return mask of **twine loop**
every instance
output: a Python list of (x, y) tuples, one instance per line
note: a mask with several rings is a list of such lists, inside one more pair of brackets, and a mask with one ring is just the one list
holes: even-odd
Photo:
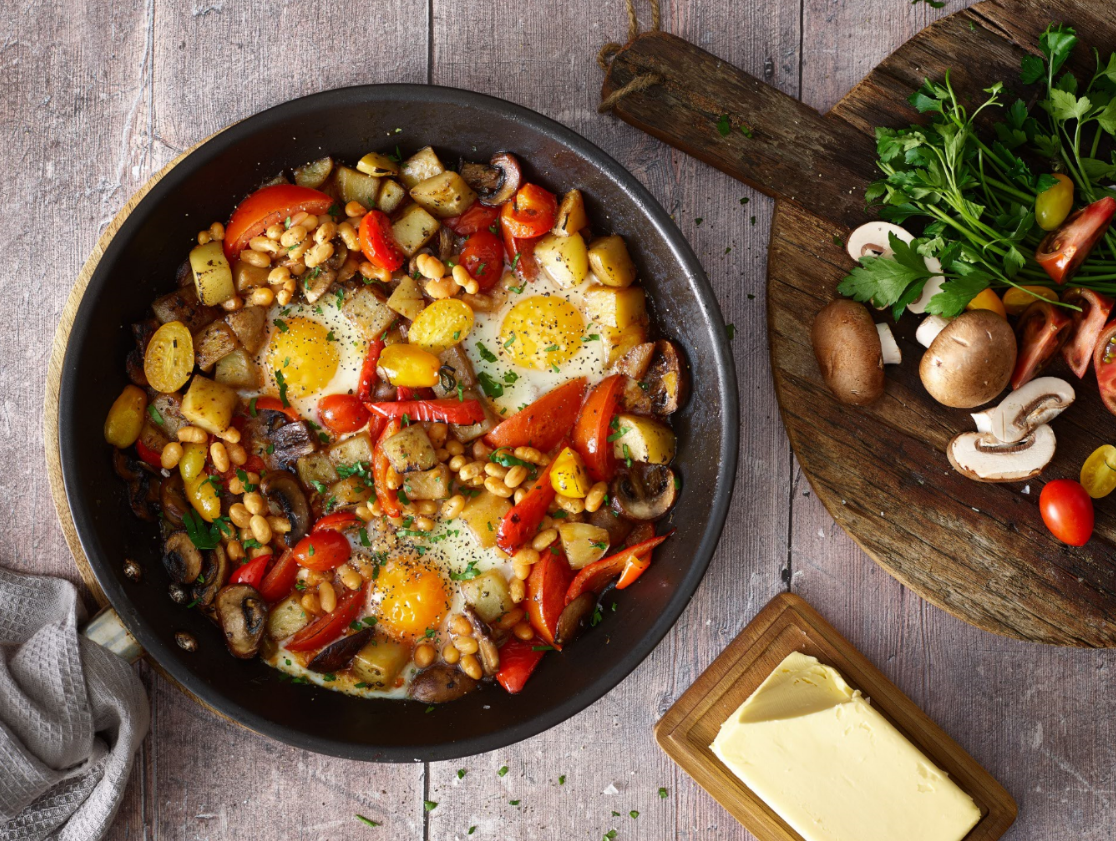
[[(619, 100), (633, 93), (638, 92), (665, 81), (660, 74), (652, 72), (635, 75), (630, 81), (607, 96), (600, 104), (597, 109), (599, 113), (605, 113), (611, 110)], [(597, 57), (597, 62), (603, 71), (608, 72), (612, 59), (625, 46), (616, 42), (608, 42), (601, 47)], [(631, 43), (640, 33), (638, 20), (634, 4), (636, 0), (625, 0), (628, 19), (628, 36), (627, 43)], [(650, 0), (652, 19), (651, 31), (659, 31), (661, 22), (660, 0)]]

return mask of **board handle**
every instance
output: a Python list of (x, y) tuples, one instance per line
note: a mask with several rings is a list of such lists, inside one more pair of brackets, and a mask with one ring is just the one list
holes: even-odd
[(880, 176), (875, 169), (875, 140), (838, 117), (821, 113), (677, 36), (655, 30), (636, 37), (616, 53), (608, 67), (602, 89), (602, 102), (624, 121), (705, 162), (772, 197), (792, 201), (819, 217), (851, 227), (866, 221), (864, 189)]

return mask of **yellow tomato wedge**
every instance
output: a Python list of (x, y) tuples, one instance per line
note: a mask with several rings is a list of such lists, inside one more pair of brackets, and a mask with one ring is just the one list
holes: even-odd
[(1037, 300), (1058, 301), (1057, 291), (1048, 287), (1030, 285), (1006, 290), (1003, 296), (1003, 305), (1009, 315), (1019, 315)]
[(161, 393), (173, 393), (185, 385), (189, 378), (195, 363), (192, 335), (189, 330), (182, 322), (172, 321), (161, 326), (152, 336), (145, 351), (144, 372), (151, 387)]
[(993, 290), (989, 289), (985, 289), (973, 298), (966, 306), (966, 310), (975, 310), (982, 309), (989, 310), (996, 313), (1005, 318), (1007, 314), (1003, 303)]
[(1094, 499), (1104, 498), (1116, 488), (1116, 447), (1107, 444), (1099, 447), (1087, 458), (1082, 467), (1080, 477), (1081, 483), (1090, 497)]

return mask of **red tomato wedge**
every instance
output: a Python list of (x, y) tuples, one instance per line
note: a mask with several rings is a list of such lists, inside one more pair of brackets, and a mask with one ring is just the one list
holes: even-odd
[(1063, 302), (1080, 306), (1080, 311), (1069, 311), (1073, 326), (1070, 337), (1061, 350), (1061, 354), (1069, 366), (1079, 378), (1083, 377), (1087, 370), (1100, 334), (1115, 303), (1113, 299), (1089, 289), (1074, 288), (1067, 291), (1063, 298)]
[(371, 412), (385, 418), (402, 419), (405, 414), (410, 421), (436, 421), (467, 425), (479, 423), (485, 420), (484, 410), (479, 401), (475, 399), (461, 401), (455, 398), (441, 398), (429, 400), (408, 400), (399, 402), (377, 403), (368, 403), (367, 408)]
[(501, 521), (497, 534), (497, 546), (509, 555), (513, 555), (535, 534), (556, 494), (549, 478), (554, 461), (552, 460), (531, 486), (522, 500), (509, 511)]
[(353, 513), (348, 511), (339, 511), (323, 516), (312, 526), (311, 532), (328, 531), (343, 532), (350, 528), (356, 528), (363, 525), (363, 521)]
[(501, 224), (505, 231), (511, 236), (517, 239), (532, 239), (540, 237), (549, 232), (554, 224), (557, 211), (557, 200), (554, 194), (534, 184), (523, 184), (512, 199), (501, 207)]
[(1061, 225), (1042, 240), (1036, 252), (1036, 261), (1056, 283), (1062, 284), (1069, 281), (1107, 231), (1116, 212), (1116, 199), (1105, 197), (1070, 215)]
[(402, 512), (397, 493), (388, 487), (387, 480), (390, 464), (387, 457), (383, 451), (383, 442), (401, 430), (401, 422), (397, 419), (391, 419), (384, 428), (373, 449), (372, 468), (375, 493), (386, 515), (390, 517), (400, 517)]
[(365, 426), (368, 422), (370, 414), (357, 395), (341, 394), (326, 395), (318, 401), (318, 412), (322, 425), (335, 434), (341, 434), (357, 432)]
[(1049, 482), (1043, 487), (1039, 501), (1040, 511), (1045, 524), (1056, 539), (1071, 546), (1082, 546), (1087, 543), (1093, 532), (1095, 514), (1092, 500), (1081, 484), (1073, 480), (1060, 479)]
[(380, 268), (393, 272), (400, 268), (404, 261), (404, 256), (396, 244), (390, 220), (381, 210), (370, 210), (361, 221), (359, 231), (359, 238), (362, 252), (367, 260)]
[(499, 668), (496, 675), (497, 682), (510, 694), (518, 694), (545, 654), (545, 650), (538, 650), (545, 644), (537, 638), (525, 641), (511, 636), (499, 649)]
[(548, 644), (560, 649), (554, 642), (554, 635), (558, 620), (565, 606), (565, 596), (574, 574), (564, 556), (544, 551), (539, 561), (532, 566), (531, 573), (526, 583), (527, 591), (526, 601), (528, 618), (536, 633)]
[[(567, 589), (564, 599), (565, 605), (570, 603), (586, 592), (600, 593), (611, 580), (624, 574), (627, 566), (631, 563), (638, 565), (642, 563), (642, 568), (632, 574), (625, 587), (631, 583), (649, 566), (651, 551), (674, 533), (673, 528), (670, 532), (641, 542), (588, 565), (579, 570)], [(646, 562), (639, 561), (641, 557), (646, 557)]]
[(478, 201), (473, 204), (460, 216), (447, 218), (442, 220), (444, 225), (459, 236), (468, 236), (482, 230), (491, 228), (499, 219), (500, 207), (489, 207), (482, 204)]
[(364, 589), (352, 591), (346, 588), (340, 597), (337, 605), (331, 613), (320, 617), (295, 634), (284, 646), (291, 651), (311, 651), (322, 647), (343, 634), (346, 629), (359, 613), (364, 601)]
[(503, 421), (485, 436), (485, 442), (495, 448), (529, 446), (548, 453), (565, 437), (569, 435), (576, 421), (585, 391), (586, 381), (584, 377), (578, 377), (552, 390), (521, 411)]
[(385, 342), (381, 340), (375, 340), (370, 343), (362, 365), (356, 395), (361, 401), (366, 403), (371, 400), (373, 390), (378, 380), (377, 370), (379, 358), (385, 346)]
[(499, 281), (503, 273), (504, 257), (504, 247), (500, 238), (485, 228), (474, 233), (469, 236), (460, 255), (459, 261), (476, 281), (481, 291), (490, 289)]
[(144, 462), (158, 469), (161, 469), (161, 454), (144, 444), (142, 440), (136, 439), (135, 446), (138, 455)]
[(267, 568), (273, 557), (272, 553), (268, 552), (250, 560), (235, 570), (230, 577), (229, 584), (248, 584), (259, 591)]
[(1011, 379), (1012, 388), (1017, 389), (1034, 378), (1050, 359), (1058, 352), (1065, 341), (1073, 324), (1072, 320), (1064, 309), (1053, 305), (1047, 301), (1036, 301), (1025, 310), (1016, 327), (1019, 346), (1018, 358)]
[(337, 531), (316, 529), (300, 541), (293, 549), (294, 558), (299, 566), (316, 571), (325, 571), (334, 569), (347, 561), (351, 555), (351, 546), (347, 538)]
[(1105, 406), (1111, 413), (1116, 414), (1116, 320), (1105, 325), (1098, 338), (1093, 353), (1094, 368), (1097, 378), (1100, 395)]
[(624, 381), (622, 375), (613, 375), (606, 378), (592, 389), (581, 408), (572, 436), (572, 443), (582, 457), (591, 476), (596, 481), (607, 481), (612, 478), (615, 462), (612, 445), (608, 440), (611, 431), (609, 425), (615, 412)]
[(331, 197), (317, 190), (288, 184), (281, 184), (262, 188), (244, 199), (235, 209), (227, 225), (223, 245), (225, 255), (231, 263), (240, 253), (248, 248), (249, 240), (263, 233), (270, 225), (279, 223), (302, 211), (318, 215), (325, 215), (335, 202)]
[(256, 413), (262, 410), (278, 411), (286, 415), (292, 420), (297, 421), (302, 419), (295, 408), (289, 405), (284, 406), (280, 399), (272, 396), (262, 396), (250, 401), (249, 406), (250, 414), (254, 408)]
[(270, 603), (274, 603), (286, 597), (295, 583), (299, 569), (298, 565), (291, 550), (287, 550), (283, 553), (275, 564), (267, 573), (257, 589), (263, 598)]

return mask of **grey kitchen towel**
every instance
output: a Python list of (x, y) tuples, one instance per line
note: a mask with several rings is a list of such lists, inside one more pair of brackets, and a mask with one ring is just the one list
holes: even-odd
[(62, 841), (95, 841), (106, 833), (118, 809), (135, 753), (149, 727), (149, 704), (142, 684), (127, 662), (78, 634), (77, 625), (85, 616), (74, 585), (62, 579), (19, 574), (0, 568), (0, 841), (55, 839)]

